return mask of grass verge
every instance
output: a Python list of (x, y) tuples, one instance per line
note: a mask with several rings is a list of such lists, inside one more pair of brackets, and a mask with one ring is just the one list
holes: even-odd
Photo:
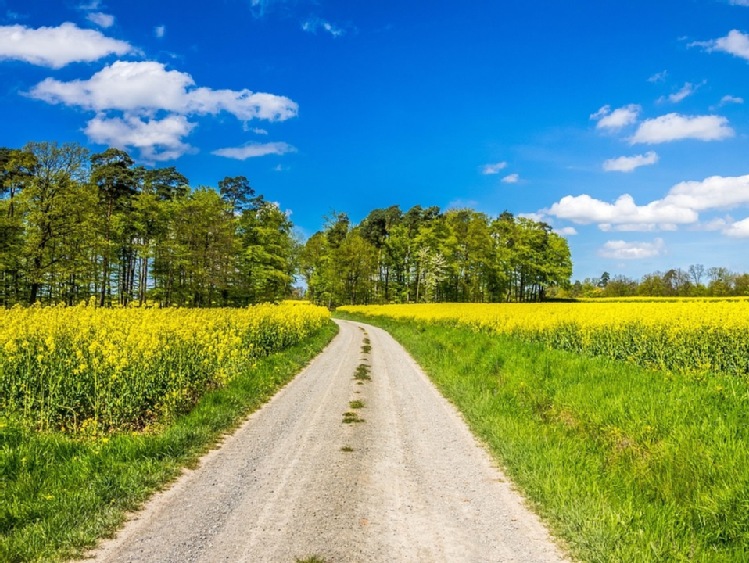
[(714, 375), (697, 378), (646, 370), (623, 362), (582, 356), (518, 341), (505, 336), (450, 326), (356, 317), (387, 329), (416, 359), (447, 398), (462, 412), (473, 431), (485, 442), (501, 465), (576, 558), (585, 561), (749, 561), (749, 384), (742, 378)]
[(58, 433), (34, 433), (0, 416), (0, 561), (14, 562), (35, 561), (57, 561), (79, 556), (99, 538), (111, 536), (124, 519), (127, 512), (136, 509), (154, 492), (177, 477), (184, 466), (191, 466), (227, 432), (233, 429), (247, 416), (270, 398), (324, 348), (337, 332), (337, 326), (332, 322), (305, 342), (258, 361), (254, 369), (234, 379), (225, 387), (206, 394), (191, 412), (179, 418), (172, 424), (155, 433), (117, 434), (95, 440), (76, 438)]

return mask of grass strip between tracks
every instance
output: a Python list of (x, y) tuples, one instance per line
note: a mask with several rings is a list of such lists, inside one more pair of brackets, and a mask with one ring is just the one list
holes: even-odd
[(354, 318), (387, 329), (427, 372), (440, 390), (462, 413), (475, 434), (484, 441), (502, 467), (576, 559), (584, 561), (749, 561), (749, 386), (744, 378), (711, 375), (695, 378), (647, 370), (621, 362), (577, 355), (515, 340), (509, 337), (446, 324), (428, 324), (336, 313), (339, 318)]
[(123, 521), (127, 512), (136, 509), (154, 492), (177, 477), (184, 466), (191, 466), (224, 435), (270, 398), (326, 346), (337, 332), (337, 326), (331, 322), (306, 342), (259, 360), (252, 370), (236, 378), (225, 387), (206, 394), (192, 411), (155, 433), (122, 433), (95, 439), (78, 439), (58, 433), (34, 433), (0, 416), (0, 561), (9, 562), (62, 560), (80, 555), (84, 549), (92, 547), (98, 538), (111, 535)]

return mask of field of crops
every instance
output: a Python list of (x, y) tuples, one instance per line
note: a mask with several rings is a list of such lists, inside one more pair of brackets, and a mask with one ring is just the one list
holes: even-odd
[(167, 421), (190, 408), (208, 390), (223, 386), (261, 357), (296, 344), (318, 331), (330, 317), (325, 308), (304, 304), (287, 303), (279, 305), (259, 305), (244, 309), (176, 309), (143, 308), (99, 309), (92, 306), (0, 309), (0, 411), (40, 430), (61, 430), (74, 433), (94, 434), (115, 430), (140, 430), (151, 424)]
[(558, 349), (628, 361), (644, 367), (694, 374), (713, 372), (736, 375), (749, 374), (749, 299), (720, 300), (700, 299), (678, 300), (600, 300), (582, 303), (511, 304), (432, 304), (341, 307), (341, 311), (375, 317), (455, 324), (511, 335), (526, 341), (539, 342)]

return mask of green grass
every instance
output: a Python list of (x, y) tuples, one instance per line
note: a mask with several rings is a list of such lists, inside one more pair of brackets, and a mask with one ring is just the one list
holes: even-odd
[(365, 422), (365, 420), (359, 417), (357, 413), (349, 411), (342, 414), (342, 421), (344, 424), (359, 423)]
[(349, 402), (349, 404), (350, 408), (355, 409), (360, 409), (365, 407), (364, 402), (361, 400), (354, 400)]
[(465, 328), (358, 318), (387, 329), (411, 353), (445, 395), (462, 411), (467, 421), (556, 534), (564, 540), (573, 556), (583, 561), (679, 561), (749, 561), (749, 383), (745, 379), (711, 374), (697, 378), (647, 370), (618, 361), (586, 357)]
[(124, 519), (126, 512), (137, 508), (154, 492), (177, 477), (183, 467), (194, 465), (201, 455), (284, 385), (330, 341), (338, 329), (332, 322), (308, 341), (258, 361), (255, 369), (234, 379), (228, 386), (205, 395), (190, 413), (179, 418), (171, 425), (151, 434), (116, 434), (95, 440), (72, 437), (57, 433), (34, 433), (11, 420), (0, 417), (0, 562), (39, 561), (55, 561), (78, 556), (102, 537), (111, 536)]
[(370, 371), (370, 367), (366, 364), (361, 363), (357, 368), (354, 375), (354, 379), (361, 381), (359, 382), (371, 380)]

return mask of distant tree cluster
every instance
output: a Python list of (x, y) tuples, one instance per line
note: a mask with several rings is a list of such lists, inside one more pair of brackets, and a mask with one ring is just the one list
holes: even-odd
[(75, 143), (34, 142), (21, 149), (0, 148), (0, 306), (41, 302), (74, 304), (94, 297), (100, 305), (154, 302), (187, 306), (241, 305), (289, 296), (293, 279), (295, 243), (289, 218), (275, 205), (254, 192), (246, 177), (226, 177), (218, 183), (218, 190), (207, 187), (190, 188), (186, 177), (173, 167), (149, 169), (136, 165), (126, 152), (113, 148), (91, 155), (87, 149)]
[(505, 212), (496, 218), (468, 209), (442, 211), (437, 207), (424, 208), (416, 206), (403, 213), (397, 205), (384, 209), (374, 209), (359, 225), (352, 225), (345, 213), (332, 214), (323, 230), (312, 235), (301, 252), (300, 267), (307, 284), (309, 297), (316, 302), (331, 306), (346, 304), (430, 302), (476, 302), (541, 301), (558, 287), (568, 285), (572, 270), (571, 256), (566, 240), (554, 233), (548, 225)]
[(714, 267), (706, 268), (701, 264), (693, 264), (686, 271), (681, 268), (647, 274), (637, 281), (621, 275), (612, 276), (606, 271), (599, 278), (588, 278), (581, 282), (577, 280), (569, 290), (569, 297), (617, 297), (640, 296), (679, 297), (702, 297), (749, 296), (749, 273), (734, 273), (723, 267)]

